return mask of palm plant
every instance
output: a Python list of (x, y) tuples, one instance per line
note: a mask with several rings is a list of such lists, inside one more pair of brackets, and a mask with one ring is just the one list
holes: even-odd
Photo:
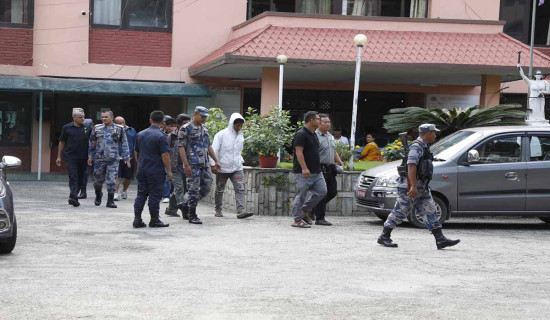
[(383, 127), (389, 132), (405, 132), (415, 128), (424, 123), (431, 123), (436, 125), (441, 131), (441, 136), (445, 136), (462, 129), (484, 126), (505, 125), (519, 125), (524, 124), (525, 112), (520, 105), (502, 104), (492, 107), (484, 107), (477, 105), (465, 109), (455, 108), (451, 110), (443, 109), (427, 109), (418, 107), (398, 108), (389, 110), (389, 114), (384, 116), (385, 123)]

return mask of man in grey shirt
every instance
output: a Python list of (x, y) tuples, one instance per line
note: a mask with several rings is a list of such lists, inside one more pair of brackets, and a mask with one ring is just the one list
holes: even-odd
[(336, 151), (335, 141), (333, 135), (329, 132), (331, 125), (330, 117), (326, 114), (320, 114), (320, 123), (316, 131), (319, 142), (319, 149), (321, 168), (327, 188), (327, 194), (315, 207), (313, 211), (315, 216), (315, 224), (318, 225), (331, 226), (332, 224), (325, 220), (326, 204), (332, 200), (337, 194), (336, 169), (335, 162), (341, 166), (344, 165)]

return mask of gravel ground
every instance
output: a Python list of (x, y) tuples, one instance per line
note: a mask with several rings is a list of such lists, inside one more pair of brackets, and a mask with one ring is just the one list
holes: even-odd
[(333, 227), (315, 226), (308, 230), (291, 228), (289, 217), (256, 216), (246, 220), (238, 220), (232, 212), (215, 219), (213, 208), (201, 205), (198, 211), (205, 224), (192, 226), (180, 218), (162, 217), (171, 227), (162, 229), (131, 229), (135, 184), (128, 200), (117, 202), (119, 209), (95, 207), (92, 199), (83, 200), (79, 208), (67, 205), (68, 187), (64, 182), (12, 182), (19, 227), (18, 243), (12, 254), (0, 256), (0, 273), (2, 284), (0, 298), (0, 319), (372, 319), (550, 319), (550, 280), (549, 271), (550, 226), (537, 219), (493, 219), (465, 218), (453, 220), (446, 224), (446, 235), (463, 240), (457, 247), (437, 251), (433, 238), (427, 231), (404, 226), (395, 231), (393, 237), (399, 245), (398, 249), (383, 248), (375, 243), (383, 223), (375, 216), (355, 217), (330, 217)]

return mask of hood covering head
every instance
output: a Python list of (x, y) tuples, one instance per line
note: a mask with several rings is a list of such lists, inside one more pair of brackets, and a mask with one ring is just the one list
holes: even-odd
[[(235, 131), (233, 127), (234, 125), (234, 121), (237, 119), (242, 119), (244, 122), (244, 119), (241, 114), (237, 113), (233, 113), (230, 118), (229, 122), (228, 127), (231, 132), (235, 133)], [(241, 131), (238, 133), (242, 133), (242, 129)]]

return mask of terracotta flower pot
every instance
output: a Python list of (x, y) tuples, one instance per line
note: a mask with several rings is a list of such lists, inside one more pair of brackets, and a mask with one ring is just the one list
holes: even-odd
[(262, 168), (275, 168), (277, 164), (278, 158), (277, 156), (259, 156), (259, 161), (261, 169)]

